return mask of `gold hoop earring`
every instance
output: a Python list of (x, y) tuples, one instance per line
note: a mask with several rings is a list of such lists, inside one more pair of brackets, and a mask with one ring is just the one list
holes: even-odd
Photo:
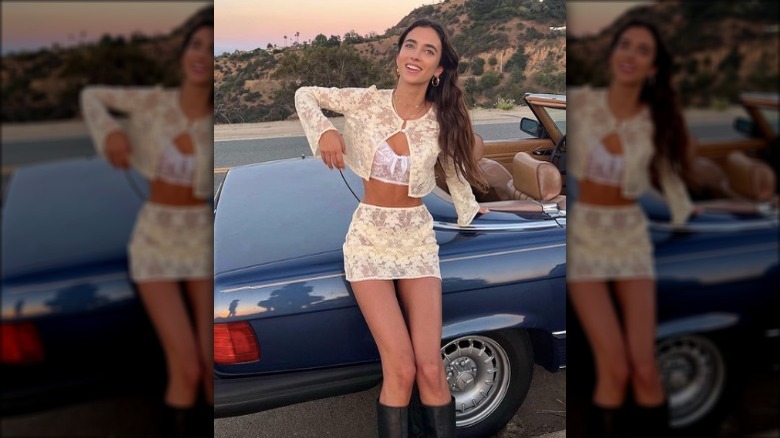
[(438, 87), (440, 83), (440, 80), (438, 76), (433, 76), (431, 80), (431, 85), (434, 87)]

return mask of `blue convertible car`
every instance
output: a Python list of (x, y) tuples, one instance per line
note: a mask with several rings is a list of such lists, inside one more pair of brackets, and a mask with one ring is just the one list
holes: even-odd
[[(352, 214), (363, 196), (361, 179), (348, 170), (333, 173), (318, 159), (305, 158), (237, 167), (229, 171), (218, 192), (215, 205), (215, 416), (234, 416), (299, 402), (369, 389), (381, 381), (381, 369), (377, 349), (344, 275), (342, 246)], [(443, 184), (423, 200), (432, 215), (440, 252), (443, 287), (443, 336), (441, 353), (456, 406), (459, 435), (480, 437), (497, 432), (513, 417), (529, 389), (534, 361), (552, 372), (565, 366), (565, 231), (565, 202), (560, 171), (545, 158), (563, 133), (546, 112), (565, 108), (564, 96), (537, 96), (532, 109), (539, 119), (550, 121), (544, 136), (511, 141), (480, 142), (481, 166), (492, 188), (480, 201), (492, 210), (466, 227), (457, 226), (455, 208)]]
[(105, 160), (92, 158), (61, 161), (20, 167), (14, 173), (4, 194), (2, 215), (2, 314), (0, 325), (2, 336), (0, 370), (5, 378), (2, 389), (3, 415), (34, 410), (100, 395), (141, 388), (157, 391), (164, 381), (164, 359), (153, 329), (139, 300), (127, 272), (126, 247), (135, 217), (141, 205), (148, 184), (134, 171), (125, 173), (114, 170)]
[[(648, 216), (655, 250), (658, 298), (658, 324), (656, 348), (662, 376), (669, 400), (671, 425), (684, 436), (714, 436), (731, 402), (737, 399), (746, 375), (780, 364), (780, 319), (777, 314), (780, 307), (779, 227), (777, 186), (778, 128), (777, 96), (746, 94), (740, 98), (749, 118), (737, 118), (734, 128), (712, 134), (713, 125), (700, 129), (695, 123), (689, 126), (695, 146), (693, 184), (688, 188), (701, 212), (683, 226), (672, 228), (668, 209), (659, 193), (650, 193), (639, 200)], [(570, 366), (567, 385), (568, 401), (574, 405), (576, 398), (591, 399), (593, 380), (592, 359), (575, 316), (569, 315), (569, 338)], [(576, 209), (577, 186), (570, 180), (569, 202), (572, 209)], [(582, 419), (573, 411), (568, 426), (576, 431)]]

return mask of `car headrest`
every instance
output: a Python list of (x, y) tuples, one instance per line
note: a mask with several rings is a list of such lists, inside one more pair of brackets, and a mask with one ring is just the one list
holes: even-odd
[(512, 166), (513, 184), (515, 189), (526, 194), (539, 201), (547, 201), (551, 200), (560, 194), (562, 187), (562, 179), (559, 170), (550, 162), (537, 160), (526, 152), (519, 152), (514, 157)]
[(757, 159), (749, 157), (740, 151), (733, 151), (727, 156), (726, 163), (726, 171), (728, 178), (730, 187), (738, 194), (752, 200), (759, 201), (767, 201), (773, 198), (776, 185), (776, 176), (770, 166), (763, 162)]
[(473, 151), (475, 160), (478, 161), (483, 157), (485, 152), (485, 148), (484, 139), (478, 134), (474, 134), (475, 138), (474, 147)]

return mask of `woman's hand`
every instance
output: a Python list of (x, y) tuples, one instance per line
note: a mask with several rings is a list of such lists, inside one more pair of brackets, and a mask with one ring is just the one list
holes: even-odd
[(489, 212), (490, 211), (489, 208), (485, 207), (480, 207), (479, 209), (479, 213), (481, 214), (485, 214)]
[(114, 168), (121, 169), (130, 169), (130, 157), (132, 149), (129, 139), (125, 133), (121, 130), (115, 130), (108, 134), (106, 138), (106, 145), (105, 152), (107, 159)]
[(336, 130), (330, 130), (323, 133), (319, 141), (319, 148), (322, 159), (327, 166), (331, 169), (335, 167), (342, 170), (344, 169), (344, 165), (343, 154), (347, 151), (342, 137)]

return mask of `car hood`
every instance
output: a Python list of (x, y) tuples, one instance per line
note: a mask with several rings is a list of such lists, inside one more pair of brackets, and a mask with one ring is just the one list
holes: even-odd
[[(272, 279), (313, 270), (321, 270), (332, 261), (341, 261), (341, 250), (351, 217), (359, 202), (337, 170), (329, 170), (320, 160), (309, 158), (264, 163), (233, 168), (227, 174), (220, 191), (215, 215), (214, 240), (215, 280), (219, 283), (229, 277), (249, 275)], [(344, 170), (344, 176), (351, 179), (357, 178), (350, 170)]]
[[(148, 189), (148, 183), (135, 171), (124, 172), (113, 169), (105, 160), (94, 158), (72, 160), (20, 167), (14, 172), (5, 195), (2, 211), (2, 281), (19, 277), (92, 264), (97, 264), (126, 259), (127, 243), (136, 217)], [(141, 192), (135, 194), (131, 184), (135, 185)]]

